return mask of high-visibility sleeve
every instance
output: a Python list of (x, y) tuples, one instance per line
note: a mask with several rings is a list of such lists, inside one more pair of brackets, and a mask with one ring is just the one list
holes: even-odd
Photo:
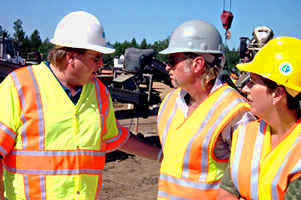
[(109, 103), (108, 108), (108, 114), (106, 120), (106, 124), (107, 130), (105, 134), (103, 136), (103, 140), (106, 144), (106, 151), (109, 152), (113, 151), (117, 149), (125, 143), (129, 137), (129, 132), (126, 127), (122, 127), (116, 119), (112, 102), (110, 95), (108, 93), (108, 99)]
[(1, 97), (0, 104), (0, 153), (2, 157), (5, 157), (10, 151), (13, 147), (15, 143), (16, 137), (17, 136), (16, 132), (18, 125), (20, 122), (20, 102), (17, 93), (16, 88), (10, 76), (7, 76), (4, 81), (0, 84), (0, 99)]

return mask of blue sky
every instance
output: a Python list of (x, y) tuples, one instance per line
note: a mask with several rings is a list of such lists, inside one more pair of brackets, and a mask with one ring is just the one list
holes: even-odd
[[(166, 39), (177, 26), (188, 20), (195, 19), (202, 19), (216, 26), (223, 36), (224, 32), (221, 22), (220, 17), (223, 7), (223, 0), (188, 0), (184, 1), (170, 0), (152, 0), (146, 1), (140, 0), (109, 0), (105, 1), (99, 0), (29, 0), (20, 1), (14, 0), (10, 0), (0, 5), (0, 25), (12, 34), (13, 32), (13, 22), (20, 18), (23, 22), (23, 28), (28, 36), (36, 29), (39, 30), (42, 39), (52, 38), (56, 26), (60, 19), (71, 11), (84, 10), (93, 14), (100, 20), (104, 27), (107, 39), (112, 43), (117, 42), (130, 41), (134, 37), (139, 43), (144, 37), (149, 44), (159, 40)], [(276, 36), (292, 36), (301, 39), (301, 0), (232, 0), (231, 9), (234, 15), (234, 17), (230, 31), (233, 37), (225, 43), (231, 48), (237, 48), (239, 44), (239, 37), (244, 36), (250, 37), (254, 27), (260, 25), (266, 25), (272, 28)], [(229, 1), (225, 0), (226, 9), (229, 9)]]

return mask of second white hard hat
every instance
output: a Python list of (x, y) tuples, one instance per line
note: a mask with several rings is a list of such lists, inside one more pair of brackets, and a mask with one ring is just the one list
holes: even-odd
[(112, 53), (116, 50), (107, 45), (105, 38), (105, 33), (102, 25), (97, 18), (93, 15), (84, 11), (75, 11), (77, 12), (72, 12), (64, 17), (58, 24), (55, 31), (54, 36), (50, 41), (52, 43), (58, 46), (66, 47), (79, 48), (91, 50), (106, 54)]

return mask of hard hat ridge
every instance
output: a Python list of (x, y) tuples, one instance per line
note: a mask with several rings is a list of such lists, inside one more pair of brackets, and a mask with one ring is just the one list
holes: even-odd
[(93, 15), (87, 12), (83, 11), (76, 11), (70, 13), (64, 17), (58, 24), (55, 31), (54, 36), (50, 41), (52, 43), (58, 46), (70, 47), (75, 48), (79, 48), (97, 51), (104, 54), (113, 53), (115, 50), (107, 45), (107, 44), (103, 27), (99, 20)]
[(200, 20), (192, 20), (184, 23), (177, 27), (173, 32), (170, 38), (168, 48), (160, 52), (162, 54), (167, 54), (183, 52), (204, 53), (223, 54), (224, 48), (221, 36), (217, 29), (212, 25), (204, 21)]

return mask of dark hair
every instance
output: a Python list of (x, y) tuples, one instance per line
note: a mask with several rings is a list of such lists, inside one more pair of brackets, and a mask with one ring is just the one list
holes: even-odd
[(265, 78), (261, 76), (261, 78), (264, 83), (270, 90), (272, 93), (272, 90), (276, 89), (276, 88), (280, 86), (275, 82), (269, 79)]
[(296, 110), (297, 114), (297, 117), (300, 118), (301, 116), (301, 112), (300, 103), (299, 103), (301, 100), (301, 93), (294, 97), (288, 93), (284, 86), (281, 86), (279, 85), (275, 82), (269, 79), (262, 77), (261, 78), (264, 83), (268, 88), (270, 93), (271, 92), (275, 90), (275, 89), (279, 87), (283, 87), (285, 89), (287, 102), (287, 107), (291, 110)]
[(297, 117), (300, 118), (301, 116), (301, 110), (300, 105), (301, 97), (301, 93), (300, 93), (296, 96), (295, 97), (291, 96), (286, 90), (287, 102), (288, 108), (291, 110), (296, 110), (297, 114)]

